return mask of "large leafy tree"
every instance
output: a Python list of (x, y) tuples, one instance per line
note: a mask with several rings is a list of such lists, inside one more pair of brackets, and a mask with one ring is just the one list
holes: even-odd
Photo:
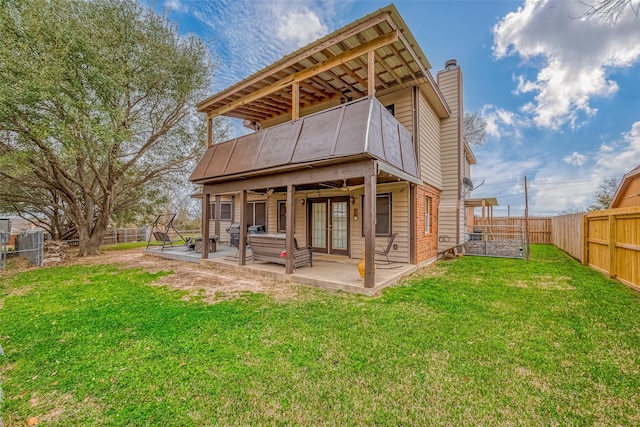
[(54, 235), (59, 235), (70, 225), (77, 230), (80, 241), (80, 256), (96, 253), (104, 232), (113, 216), (128, 217), (153, 205), (166, 177), (189, 168), (188, 163), (199, 156), (203, 147), (202, 120), (194, 116), (193, 105), (205, 95), (211, 66), (206, 46), (198, 38), (180, 36), (166, 18), (157, 15), (134, 0), (0, 0), (0, 161), (0, 204), (44, 222)]

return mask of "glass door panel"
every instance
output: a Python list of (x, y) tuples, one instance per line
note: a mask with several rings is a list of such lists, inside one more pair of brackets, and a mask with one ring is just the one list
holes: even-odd
[(347, 202), (343, 201), (338, 202), (332, 202), (331, 205), (332, 216), (331, 221), (331, 246), (332, 250), (342, 250), (346, 251), (348, 248), (348, 221)]
[(327, 202), (311, 202), (311, 226), (312, 248), (327, 248)]

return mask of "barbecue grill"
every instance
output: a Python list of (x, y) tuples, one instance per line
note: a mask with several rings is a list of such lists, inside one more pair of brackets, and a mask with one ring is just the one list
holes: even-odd
[[(230, 242), (229, 246), (232, 247), (239, 248), (240, 223), (232, 223), (229, 228), (226, 229), (226, 231), (230, 236)], [(267, 231), (264, 225), (254, 225), (247, 227), (247, 234), (263, 234)]]

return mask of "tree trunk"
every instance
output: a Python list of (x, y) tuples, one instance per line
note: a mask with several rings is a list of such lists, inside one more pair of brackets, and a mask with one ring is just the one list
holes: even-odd
[(78, 256), (81, 257), (99, 254), (99, 247), (104, 235), (105, 228), (96, 223), (91, 231), (92, 224), (87, 224), (86, 226), (78, 228), (79, 244), (79, 251)]

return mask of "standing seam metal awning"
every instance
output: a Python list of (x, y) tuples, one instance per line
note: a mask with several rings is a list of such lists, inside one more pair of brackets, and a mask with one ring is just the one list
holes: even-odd
[(209, 147), (190, 177), (190, 181), (201, 184), (231, 180), (236, 178), (270, 174), (287, 166), (291, 170), (312, 164), (358, 157), (378, 159), (382, 169), (390, 171), (398, 170), (404, 178), (417, 183), (421, 183), (411, 134), (385, 109), (375, 97), (367, 97), (327, 110)]

